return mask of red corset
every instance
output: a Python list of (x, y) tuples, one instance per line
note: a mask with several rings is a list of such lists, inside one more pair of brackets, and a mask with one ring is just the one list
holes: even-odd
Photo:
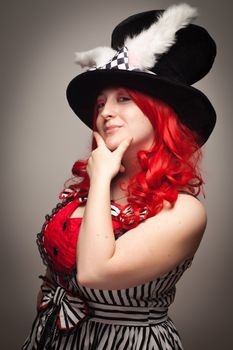
[[(64, 204), (59, 203), (56, 208), (52, 210), (52, 215), (46, 215), (46, 220), (42, 228), (42, 231), (36, 236), (38, 237), (37, 241), (40, 253), (45, 264), (49, 266), (53, 270), (59, 273), (65, 272), (69, 274), (76, 269), (76, 248), (79, 231), (82, 221), (82, 217), (74, 218), (69, 218), (74, 211), (84, 200), (80, 198), (75, 198)], [(118, 206), (112, 205), (112, 223), (115, 236), (116, 234), (116, 239), (126, 231), (120, 227), (118, 220)], [(114, 208), (116, 209), (114, 213)]]

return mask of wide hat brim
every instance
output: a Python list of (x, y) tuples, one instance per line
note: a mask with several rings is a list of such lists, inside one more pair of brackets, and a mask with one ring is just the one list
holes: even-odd
[(70, 106), (75, 113), (89, 128), (93, 129), (94, 108), (97, 97), (101, 90), (108, 87), (124, 87), (137, 90), (155, 98), (163, 101), (172, 107), (182, 122), (192, 130), (196, 132), (200, 136), (198, 141), (201, 147), (208, 139), (216, 123), (216, 113), (209, 99), (199, 90), (193, 87), (174, 80), (169, 79), (165, 77), (152, 74), (141, 71), (133, 71), (117, 69), (98, 69), (93, 71), (91, 70), (78, 75), (70, 82), (67, 88), (67, 99)]

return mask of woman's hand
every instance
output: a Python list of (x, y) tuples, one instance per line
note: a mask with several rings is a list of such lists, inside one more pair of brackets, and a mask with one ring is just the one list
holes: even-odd
[(101, 135), (97, 132), (93, 132), (97, 144), (97, 148), (92, 152), (89, 158), (87, 166), (87, 172), (89, 176), (90, 180), (95, 176), (103, 176), (103, 178), (109, 177), (111, 181), (111, 179), (117, 175), (119, 171), (123, 173), (125, 169), (121, 162), (124, 153), (132, 141), (133, 138), (129, 138), (122, 141), (118, 147), (114, 151), (110, 151), (107, 147)]

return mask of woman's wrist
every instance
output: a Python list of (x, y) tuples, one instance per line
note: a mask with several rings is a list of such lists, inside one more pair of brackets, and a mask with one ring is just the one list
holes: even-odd
[(110, 185), (111, 181), (112, 180), (110, 176), (106, 175), (106, 173), (99, 173), (94, 175), (93, 175), (90, 180), (90, 185), (92, 185), (98, 183), (103, 184)]
[[(95, 211), (95, 206), (99, 207), (97, 208), (103, 207), (109, 203), (110, 199), (110, 194), (111, 178), (103, 174), (95, 174), (97, 175), (93, 176), (90, 182), (90, 185), (88, 197), (88, 201), (85, 212), (86, 211), (88, 206), (88, 211), (96, 212)], [(89, 206), (90, 202), (92, 203), (91, 207)], [(95, 203), (94, 205), (92, 204)]]

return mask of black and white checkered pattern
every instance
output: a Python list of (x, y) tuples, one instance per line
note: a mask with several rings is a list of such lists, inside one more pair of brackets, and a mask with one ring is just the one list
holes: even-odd
[(124, 46), (123, 48), (118, 51), (110, 61), (103, 66), (99, 67), (95, 67), (88, 70), (92, 71), (90, 70), (105, 69), (115, 69), (132, 70), (129, 66), (128, 54), (128, 50), (127, 47)]
[(133, 71), (145, 72), (156, 75), (154, 72), (147, 70), (141, 70), (137, 68), (129, 66), (128, 49), (128, 48), (124, 46), (124, 47), (119, 50), (110, 61), (103, 66), (97, 67), (93, 67), (89, 69), (89, 71), (100, 70), (105, 69), (103, 70), (110, 69), (115, 69)]
[(127, 70), (129, 69), (128, 56), (128, 51), (127, 47), (123, 47), (120, 51), (117, 52), (111, 60), (104, 66), (100, 68), (104, 69), (122, 69)]

